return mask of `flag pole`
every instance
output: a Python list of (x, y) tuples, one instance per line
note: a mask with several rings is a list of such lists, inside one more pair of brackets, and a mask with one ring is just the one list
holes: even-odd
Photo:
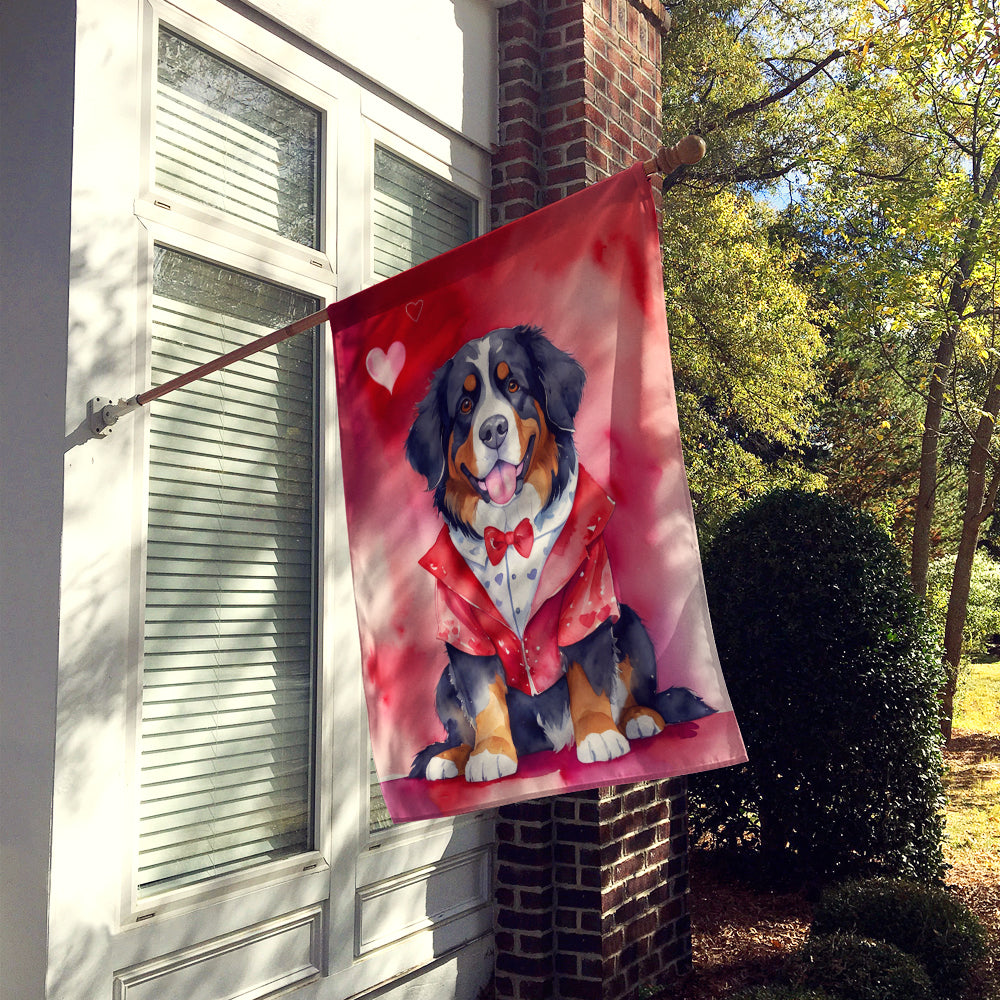
[(265, 335), (153, 388), (146, 390), (127, 399), (119, 399), (117, 403), (109, 399), (95, 397), (88, 401), (88, 422), (94, 436), (104, 437), (121, 416), (188, 384), (310, 329), (325, 321), (328, 316), (327, 308), (323, 308), (280, 329)]
[(647, 176), (657, 173), (666, 176), (683, 165), (693, 165), (697, 163), (704, 157), (707, 148), (704, 139), (697, 135), (689, 134), (671, 147), (660, 146), (654, 158), (644, 161), (643, 167)]
[[(114, 400), (97, 396), (87, 402), (88, 424), (94, 437), (105, 437), (121, 416), (190, 383), (224, 368), (234, 363), (317, 326), (328, 318), (328, 311), (324, 308), (172, 379), (156, 387), (145, 390), (127, 399)], [(683, 165), (692, 165), (700, 161), (705, 154), (706, 144), (701, 137), (689, 134), (671, 147), (660, 146), (654, 157), (643, 162), (644, 173), (648, 176), (658, 173), (665, 176)]]

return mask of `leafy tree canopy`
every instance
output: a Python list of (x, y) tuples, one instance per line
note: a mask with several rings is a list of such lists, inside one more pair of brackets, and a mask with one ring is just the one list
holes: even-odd
[(802, 465), (802, 455), (815, 414), (825, 348), (792, 265), (795, 252), (771, 237), (772, 210), (748, 197), (725, 192), (708, 197), (675, 196), (664, 226), (665, 275), (677, 396), (690, 482), (702, 528), (709, 531), (741, 503), (775, 485), (810, 480)]
[[(950, 678), (944, 694), (946, 720), (958, 665), (976, 548), (990, 533), (1000, 481), (1000, 451), (994, 433), (1000, 406), (1000, 0), (710, 0), (672, 4), (675, 26), (666, 43), (663, 119), (668, 137), (698, 130), (709, 142), (709, 153), (697, 167), (680, 169), (667, 179), (666, 267), (685, 442), (701, 526), (710, 530), (722, 514), (769, 484), (810, 480), (877, 514), (899, 540), (910, 534), (910, 576), (917, 593), (924, 594), (932, 555), (956, 553), (943, 635)], [(765, 206), (781, 210), (777, 223)]]

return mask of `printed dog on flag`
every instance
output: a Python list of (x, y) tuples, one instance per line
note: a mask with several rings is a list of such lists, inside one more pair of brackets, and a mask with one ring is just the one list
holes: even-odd
[(436, 542), (420, 562), (437, 580), (438, 637), (446, 643), (449, 661), (436, 687), (436, 709), (447, 737), (417, 753), (409, 776), (434, 780), (464, 775), (468, 781), (489, 781), (515, 773), (520, 757), (541, 750), (560, 750), (574, 742), (580, 762), (608, 761), (629, 752), (629, 741), (654, 736), (669, 723), (698, 719), (715, 711), (685, 687), (656, 692), (656, 655), (645, 627), (632, 609), (618, 602), (603, 533), (615, 503), (578, 462), (573, 440), (574, 420), (582, 398), (586, 374), (574, 357), (556, 347), (538, 327), (524, 326), (495, 330), (466, 344), (436, 371), (408, 435), (405, 452), (412, 467), (425, 478), (445, 523)]

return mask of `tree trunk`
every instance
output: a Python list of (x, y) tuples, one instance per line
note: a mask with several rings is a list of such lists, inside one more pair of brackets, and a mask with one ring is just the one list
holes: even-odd
[[(982, 523), (993, 513), (1000, 476), (1000, 464), (990, 459), (989, 449), (1000, 404), (1000, 372), (993, 375), (980, 420), (975, 433), (969, 461), (967, 491), (961, 534), (949, 598), (944, 637), (945, 686), (941, 694), (942, 734), (946, 740), (951, 738), (954, 705), (974, 560)], [(992, 479), (987, 481), (991, 463), (994, 467)]]
[(937, 484), (937, 464), (939, 436), (944, 403), (944, 378), (953, 361), (956, 339), (955, 328), (950, 324), (938, 345), (933, 364), (928, 392), (921, 444), (918, 491), (912, 539), (910, 573), (911, 582), (916, 593), (922, 598), (926, 596), (927, 580), (930, 557), (931, 535)]
[[(926, 597), (927, 578), (937, 479), (937, 462), (939, 438), (944, 399), (944, 379), (953, 362), (958, 328), (970, 298), (969, 281), (973, 267), (974, 250), (986, 210), (994, 204), (1000, 185), (1000, 158), (994, 164), (987, 181), (980, 191), (976, 183), (978, 206), (968, 221), (964, 236), (962, 253), (957, 262), (956, 272), (950, 288), (946, 314), (947, 329), (938, 345), (931, 374), (921, 447), (920, 475), (912, 541), (910, 575), (913, 588), (920, 597)], [(982, 161), (980, 156), (974, 158), (974, 174), (978, 179), (978, 168)]]

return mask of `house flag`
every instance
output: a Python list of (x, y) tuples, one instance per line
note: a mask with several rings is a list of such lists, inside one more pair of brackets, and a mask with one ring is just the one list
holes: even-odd
[(747, 759), (715, 650), (680, 442), (670, 364), (655, 208), (642, 164), (331, 306), (347, 522), (372, 749), (386, 804), (395, 822), (468, 812), (526, 798), (725, 767)]

